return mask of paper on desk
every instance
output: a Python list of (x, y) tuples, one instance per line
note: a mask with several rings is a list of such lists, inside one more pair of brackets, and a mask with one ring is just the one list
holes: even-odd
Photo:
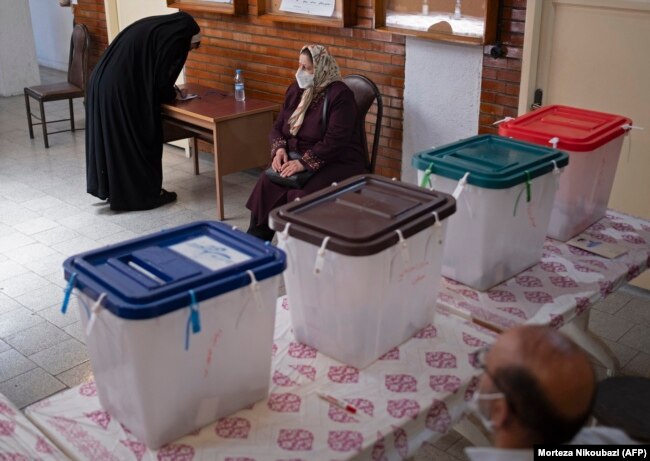
[(566, 242), (567, 245), (573, 246), (609, 259), (613, 259), (623, 254), (627, 253), (628, 250), (623, 246), (616, 244), (603, 242), (592, 238), (586, 234), (581, 234)]
[(319, 16), (331, 17), (334, 14), (335, 0), (282, 0), (279, 10), (285, 12), (298, 13)]
[(184, 97), (180, 96), (177, 96), (177, 100), (179, 100), (183, 101), (193, 99), (198, 97), (198, 94), (187, 93)]

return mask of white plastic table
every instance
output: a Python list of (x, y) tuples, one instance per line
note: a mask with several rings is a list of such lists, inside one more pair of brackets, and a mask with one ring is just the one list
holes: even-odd
[(452, 280), (443, 278), (438, 299), (439, 305), (444, 309), (458, 310), (503, 330), (522, 323), (547, 324), (561, 329), (606, 366), (610, 374), (618, 368), (614, 355), (591, 335), (587, 329), (590, 307), (647, 269), (650, 263), (650, 222), (609, 210), (606, 216), (586, 230), (591, 239), (621, 245), (629, 251), (615, 259), (608, 259), (551, 239), (546, 240), (541, 262), (501, 284), (485, 292), (474, 290)]
[[(401, 459), (412, 454), (426, 441), (444, 434), (461, 419), (465, 404), (472, 394), (480, 372), (470, 364), (470, 352), (494, 340), (494, 333), (454, 316), (438, 314), (433, 324), (362, 371), (340, 363), (293, 339), (286, 298), (278, 298), (272, 377), (269, 398), (153, 452), (148, 449), (100, 407), (93, 381), (51, 397), (27, 408), (26, 415), (73, 460), (205, 460), (215, 461), (310, 460), (384, 460)], [(324, 392), (344, 400), (359, 409), (358, 415), (353, 415), (321, 399), (316, 392)]]

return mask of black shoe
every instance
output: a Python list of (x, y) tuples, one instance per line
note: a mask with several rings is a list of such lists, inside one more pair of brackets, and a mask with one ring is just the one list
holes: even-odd
[(249, 227), (247, 233), (265, 241), (271, 241), (275, 235), (275, 231), (271, 229), (265, 224), (260, 225), (256, 225), (253, 217), (251, 216)]
[(166, 191), (165, 189), (161, 189), (160, 195), (158, 199), (158, 205), (156, 206), (161, 206), (174, 202), (177, 198), (177, 194), (174, 192)]

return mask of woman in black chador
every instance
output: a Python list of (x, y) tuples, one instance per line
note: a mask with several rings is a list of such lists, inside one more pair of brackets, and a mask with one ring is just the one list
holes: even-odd
[(145, 18), (134, 23), (120, 33), (106, 50), (94, 69), (87, 88), (86, 107), (86, 146), (87, 192), (101, 199), (108, 199), (112, 210), (143, 210), (155, 208), (175, 200), (176, 194), (162, 189), (162, 137), (161, 104), (173, 100), (176, 93), (174, 84), (191, 49), (198, 47), (199, 27), (191, 16), (183, 12)]

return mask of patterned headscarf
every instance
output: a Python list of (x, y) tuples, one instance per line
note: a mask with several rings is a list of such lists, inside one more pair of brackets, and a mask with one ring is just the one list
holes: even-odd
[(314, 67), (314, 83), (312, 87), (306, 88), (303, 92), (301, 99), (297, 107), (289, 119), (290, 133), (295, 136), (299, 130), (303, 122), (305, 113), (312, 101), (315, 95), (323, 91), (332, 82), (341, 80), (340, 70), (335, 60), (322, 45), (311, 45), (302, 47), (301, 54), (304, 50), (308, 50), (311, 54)]

